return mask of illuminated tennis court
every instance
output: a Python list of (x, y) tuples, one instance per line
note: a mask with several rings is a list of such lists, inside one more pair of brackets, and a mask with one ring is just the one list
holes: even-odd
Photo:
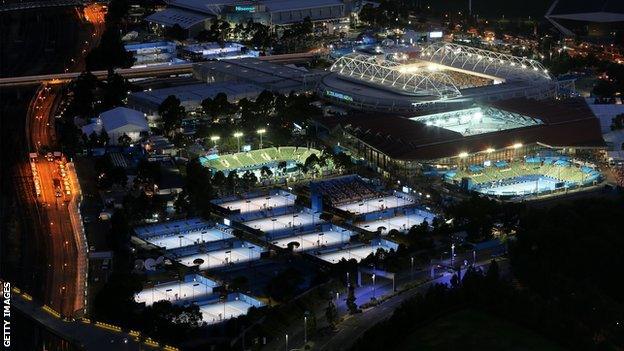
[(194, 245), (232, 238), (232, 235), (217, 229), (204, 229), (204, 230), (169, 236), (165, 237), (153, 238), (148, 239), (147, 241), (153, 244), (166, 249), (170, 249)]
[(269, 210), (273, 208), (277, 208), (291, 206), (293, 205), (296, 197), (290, 194), (286, 195), (278, 194), (267, 196), (263, 196), (220, 203), (219, 206), (231, 210), (239, 210), (243, 213), (253, 212), (263, 210)]
[(343, 259), (347, 260), (354, 259), (358, 261), (358, 262), (370, 255), (371, 253), (375, 253), (378, 249), (382, 249), (388, 251), (392, 248), (386, 245), (364, 245), (359, 247), (340, 249), (342, 250), (333, 251), (325, 253), (318, 254), (317, 257), (331, 263), (337, 263)]
[(412, 226), (421, 224), (425, 219), (430, 225), (435, 215), (426, 213), (424, 211), (420, 211), (420, 213), (414, 213), (406, 215), (399, 215), (394, 217), (364, 222), (355, 223), (356, 226), (369, 231), (377, 231), (379, 227), (387, 228), (382, 232), (386, 232), (395, 229), (401, 232), (409, 231)]
[(199, 309), (202, 314), (202, 320), (208, 324), (218, 323), (224, 320), (235, 318), (241, 315), (245, 315), (252, 305), (244, 301), (238, 300), (234, 300), (234, 301), (218, 302), (207, 304), (199, 307)]
[(344, 233), (333, 231), (323, 231), (321, 232), (317, 232), (280, 238), (272, 240), (272, 243), (281, 247), (286, 248), (290, 242), (297, 242), (301, 245), (295, 248), (295, 251), (302, 251), (336, 245), (349, 242), (350, 236), (350, 232)]
[(414, 204), (414, 200), (410, 198), (405, 197), (401, 197), (393, 195), (389, 195), (381, 198), (376, 198), (370, 199), (360, 202), (351, 203), (338, 206), (339, 209), (347, 211), (356, 214), (367, 213), (389, 209), (402, 207)]
[(270, 233), (287, 229), (291, 229), (307, 227), (313, 225), (325, 223), (317, 215), (305, 212), (295, 213), (273, 217), (258, 219), (246, 222), (244, 224), (252, 228), (257, 229), (266, 233)]
[(182, 264), (189, 267), (197, 266), (200, 261), (199, 270), (205, 270), (225, 266), (231, 264), (235, 264), (260, 259), (261, 252), (265, 250), (250, 243), (245, 243), (245, 245), (241, 247), (218, 250), (206, 252), (201, 252), (191, 255), (179, 257), (178, 261)]
[(135, 301), (138, 303), (145, 303), (147, 307), (151, 305), (155, 302), (165, 300), (174, 303), (188, 300), (195, 301), (203, 298), (213, 293), (213, 288), (217, 285), (215, 282), (202, 277), (203, 279), (185, 282), (181, 281), (171, 282), (155, 285), (154, 287), (145, 289), (135, 295)]

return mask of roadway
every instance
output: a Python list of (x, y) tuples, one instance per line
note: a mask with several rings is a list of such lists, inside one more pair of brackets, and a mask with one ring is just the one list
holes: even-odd
[(89, 320), (76, 320), (72, 321), (64, 320), (60, 318), (52, 312), (47, 311), (41, 306), (37, 304), (26, 294), (13, 290), (11, 300), (11, 307), (15, 308), (56, 335), (60, 336), (74, 345), (80, 350), (97, 351), (119, 350), (122, 351), (135, 351), (155, 349), (155, 344), (150, 345), (146, 343), (142, 344), (137, 339), (114, 327), (105, 326), (97, 327), (96, 324)]
[[(157, 77), (167, 77), (173, 75), (191, 74), (194, 63), (179, 64), (118, 69), (114, 71), (128, 79), (136, 78)], [(42, 84), (53, 85), (64, 84), (78, 77), (83, 72), (80, 70), (69, 72), (67, 71), (63, 73), (0, 78), (0, 87), (18, 86), (22, 86)], [(260, 60), (265, 61), (284, 64), (302, 62), (309, 60), (314, 57), (315, 53), (300, 53), (296, 54), (288, 54), (259, 57)], [(101, 70), (90, 72), (95, 76), (100, 79), (108, 77), (108, 71)]]
[[(29, 158), (36, 198), (30, 205), (36, 208), (39, 214), (37, 224), (39, 235), (47, 262), (44, 270), (43, 299), (45, 303), (63, 316), (72, 317), (83, 314), (85, 309), (87, 262), (87, 245), (78, 210), (80, 198), (80, 187), (73, 165), (60, 153), (53, 158), (51, 153), (43, 155), (46, 150), (54, 150), (58, 147), (55, 134), (54, 123), (56, 111), (61, 100), (62, 86), (50, 86), (42, 83), (31, 101), (26, 116), (26, 133), (27, 147), (33, 156)], [(64, 71), (72, 69), (80, 70), (85, 67), (82, 58), (90, 47), (97, 45), (104, 28), (105, 9), (99, 5), (91, 5), (84, 8), (82, 12), (75, 12), (81, 22), (88, 22), (93, 25), (92, 40), (80, 44), (81, 57), (69, 61)]]

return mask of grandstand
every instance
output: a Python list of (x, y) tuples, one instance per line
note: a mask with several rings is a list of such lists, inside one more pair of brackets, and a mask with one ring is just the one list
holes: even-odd
[(457, 184), (464, 182), (463, 186), (469, 190), (474, 190), (485, 194), (499, 196), (511, 196), (534, 195), (564, 189), (576, 188), (593, 184), (601, 180), (603, 176), (594, 166), (582, 165), (582, 163), (563, 156), (547, 157), (536, 157), (528, 157), (521, 161), (513, 162), (504, 161), (488, 162), (484, 165), (469, 165), (465, 169), (448, 172), (445, 176), (446, 181)]
[(279, 162), (286, 162), (286, 168), (283, 170), (287, 173), (295, 171), (297, 164), (303, 164), (310, 155), (314, 154), (320, 157), (322, 152), (316, 149), (300, 147), (273, 147), (225, 155), (212, 155), (200, 157), (200, 161), (204, 166), (209, 168), (214, 172), (222, 171), (226, 176), (232, 171), (239, 173), (248, 171), (258, 173), (262, 167), (266, 166), (275, 174), (279, 167)]
[(347, 176), (320, 181), (314, 183), (315, 190), (322, 194), (325, 199), (335, 206), (363, 201), (374, 198), (381, 197), (382, 193), (374, 189), (360, 178), (356, 176)]

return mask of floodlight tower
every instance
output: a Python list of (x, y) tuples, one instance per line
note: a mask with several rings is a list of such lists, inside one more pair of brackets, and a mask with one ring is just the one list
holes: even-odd
[(242, 132), (236, 132), (232, 135), (237, 139), (237, 149), (239, 153), (240, 151), (240, 137), (244, 136)]
[(263, 129), (259, 129), (256, 131), (259, 136), (260, 136), (260, 140), (259, 149), (262, 149), (263, 144), (262, 139), (263, 134), (267, 133), (266, 132), (266, 129), (262, 128)]

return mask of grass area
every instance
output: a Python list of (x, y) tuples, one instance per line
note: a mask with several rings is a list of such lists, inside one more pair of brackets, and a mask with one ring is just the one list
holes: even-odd
[(556, 344), (546, 339), (540, 335), (521, 326), (477, 310), (465, 309), (444, 316), (435, 320), (426, 326), (417, 329), (398, 344), (396, 350), (417, 350), (422, 351), (433, 350), (437, 351), (444, 350), (495, 350), (518, 351), (525, 350), (538, 351), (542, 350), (554, 351), (565, 350)]

